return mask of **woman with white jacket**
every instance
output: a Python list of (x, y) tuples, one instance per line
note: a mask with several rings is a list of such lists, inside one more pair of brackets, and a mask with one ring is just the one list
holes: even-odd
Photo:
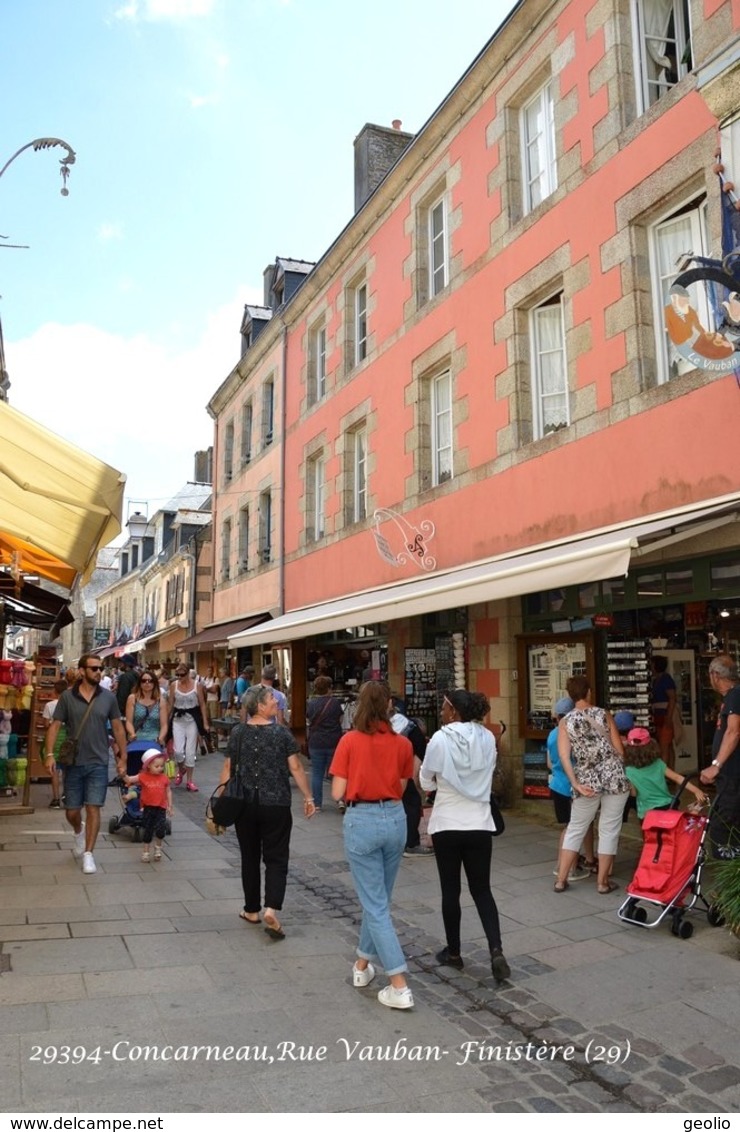
[(498, 983), (510, 977), (510, 968), (503, 954), (498, 911), (490, 888), (490, 872), (494, 826), (490, 803), (492, 778), (496, 760), (495, 739), (482, 723), (491, 708), (484, 695), (459, 689), (445, 695), (441, 711), (442, 728), (430, 739), (420, 771), (421, 789), (437, 792), (428, 828), (434, 846), (442, 893), (442, 912), (447, 944), (436, 956), (438, 963), (460, 969), (464, 966), (460, 951), (461, 894), (461, 873), (463, 869), (489, 945), (492, 972)]

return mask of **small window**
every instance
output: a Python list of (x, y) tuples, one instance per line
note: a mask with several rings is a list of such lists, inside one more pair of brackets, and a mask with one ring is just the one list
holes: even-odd
[(262, 393), (262, 442), (263, 448), (268, 447), (272, 443), (274, 434), (274, 382), (269, 380), (264, 383)]
[(241, 458), (242, 466), (246, 466), (251, 462), (252, 456), (253, 407), (252, 401), (250, 399), (244, 406), (242, 412), (242, 441)]
[(324, 537), (325, 531), (326, 464), (324, 457), (319, 455), (310, 460), (308, 466), (307, 498), (308, 512), (307, 517), (308, 537), (313, 540), (318, 540)]
[(722, 591), (734, 590), (740, 593), (740, 557), (722, 562), (712, 562), (710, 568), (710, 582), (711, 590), (715, 592)]
[(259, 510), (260, 532), (260, 557), (263, 564), (269, 563), (272, 558), (273, 525), (272, 520), (272, 503), (270, 490), (260, 494)]
[(683, 263), (691, 256), (709, 256), (706, 214), (706, 201), (691, 203), (654, 225), (650, 232), (651, 271), (655, 317), (658, 382), (662, 383), (692, 370), (692, 364), (678, 353), (668, 334), (668, 325), (672, 323), (672, 334), (675, 341), (682, 336), (681, 327), (686, 326), (686, 340), (691, 340), (697, 323), (708, 332), (715, 331), (716, 325), (703, 283), (694, 283), (688, 289), (688, 296), (671, 294), (671, 286)]
[(360, 364), (367, 356), (367, 285), (363, 283), (356, 288), (354, 295), (354, 319), (355, 341), (355, 365)]
[(245, 507), (240, 510), (239, 519), (238, 566), (238, 573), (244, 573), (250, 569), (249, 554), (249, 507)]
[(530, 325), (532, 368), (533, 428), (534, 439), (539, 439), (569, 425), (569, 410), (562, 293), (554, 297), (532, 311)]
[(223, 478), (225, 485), (231, 482), (233, 475), (234, 437), (234, 426), (233, 421), (229, 421), (225, 428), (224, 437), (223, 472)]
[(635, 0), (633, 9), (638, 73), (638, 92), (643, 112), (662, 97), (686, 75), (692, 66), (688, 0)]
[(231, 541), (232, 529), (231, 518), (224, 520), (222, 527), (221, 564), (221, 575), (222, 581), (229, 581), (231, 572)]
[(351, 454), (352, 461), (351, 472), (351, 488), (352, 492), (351, 509), (351, 522), (361, 522), (367, 517), (367, 481), (366, 477), (367, 465), (367, 432), (365, 428), (355, 429), (351, 435), (352, 439)]
[(432, 465), (432, 485), (436, 486), (450, 480), (453, 475), (452, 393), (451, 374), (447, 371), (431, 380), (431, 443)]
[(446, 209), (445, 199), (443, 196), (432, 204), (428, 212), (429, 277), (429, 292), (432, 297), (440, 293), (446, 286), (448, 282), (448, 243)]
[(325, 397), (326, 393), (326, 327), (322, 325), (313, 329), (310, 334), (309, 351), (308, 394), (309, 403), (313, 404)]
[(552, 85), (548, 84), (540, 90), (522, 110), (522, 144), (524, 184), (524, 210), (529, 213), (557, 189), (557, 173), (553, 95)]

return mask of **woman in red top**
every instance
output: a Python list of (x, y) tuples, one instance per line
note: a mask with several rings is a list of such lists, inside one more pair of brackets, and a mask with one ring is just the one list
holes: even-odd
[(353, 968), (353, 982), (356, 987), (366, 987), (376, 975), (371, 959), (379, 959), (389, 978), (389, 985), (378, 993), (380, 1003), (392, 1008), (407, 1009), (413, 1007), (413, 998), (406, 981), (407, 964), (391, 920), (390, 901), (406, 841), (406, 818), (401, 800), (407, 781), (413, 775), (413, 749), (408, 739), (393, 732), (388, 721), (389, 693), (384, 685), (369, 681), (360, 689), (354, 721), (354, 730), (345, 734), (338, 744), (330, 769), (333, 776), (332, 795), (336, 802), (345, 799), (347, 807), (344, 820), (345, 851), (363, 913), (356, 961)]

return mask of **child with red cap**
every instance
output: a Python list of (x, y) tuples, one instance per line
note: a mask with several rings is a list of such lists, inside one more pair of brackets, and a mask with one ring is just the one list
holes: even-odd
[(153, 857), (155, 861), (160, 861), (162, 854), (162, 842), (166, 832), (166, 818), (172, 815), (172, 799), (169, 779), (165, 773), (165, 756), (158, 748), (151, 748), (143, 753), (140, 774), (133, 776), (124, 776), (125, 785), (138, 785), (140, 789), (140, 800), (142, 808), (143, 844), (142, 861), (146, 863), (150, 861), (150, 846), (154, 836), (156, 840)]

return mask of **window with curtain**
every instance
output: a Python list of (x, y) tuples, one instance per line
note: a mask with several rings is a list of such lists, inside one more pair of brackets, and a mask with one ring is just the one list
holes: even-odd
[(558, 294), (532, 311), (530, 316), (532, 389), (533, 407), (533, 438), (538, 439), (566, 427), (570, 424), (562, 293)]
[[(678, 272), (680, 264), (690, 255), (709, 256), (705, 200), (692, 202), (655, 224), (650, 231), (651, 272), (656, 336), (657, 368), (658, 383), (662, 383), (692, 369), (691, 363), (679, 354), (669, 339), (665, 323), (670, 287)], [(702, 326), (708, 330), (715, 330), (715, 320), (703, 283), (694, 283), (688, 288), (690, 305), (695, 311)]]
[(688, 73), (692, 65), (688, 0), (634, 0), (633, 25), (636, 35), (636, 52), (639, 61), (638, 90), (643, 111), (660, 99)]

